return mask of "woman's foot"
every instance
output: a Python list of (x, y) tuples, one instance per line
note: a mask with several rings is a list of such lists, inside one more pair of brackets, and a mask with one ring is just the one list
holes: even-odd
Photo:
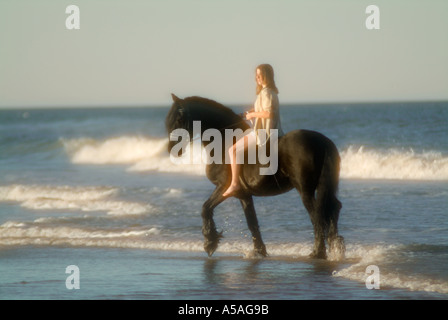
[(240, 190), (240, 186), (237, 184), (233, 184), (235, 185), (230, 185), (229, 187), (223, 194), (224, 197), (229, 196), (234, 194), (238, 191)]

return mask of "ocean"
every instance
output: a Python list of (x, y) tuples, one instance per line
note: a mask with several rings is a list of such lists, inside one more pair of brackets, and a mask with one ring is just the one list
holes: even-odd
[[(264, 259), (251, 255), (252, 243), (241, 206), (236, 199), (228, 199), (215, 209), (215, 222), (225, 237), (211, 259), (203, 250), (201, 207), (214, 188), (205, 176), (203, 164), (178, 164), (171, 162), (166, 146), (168, 138), (164, 125), (168, 107), (78, 108), (0, 110), (0, 299), (97, 299), (216, 300), (391, 299), (448, 299), (448, 102), (413, 103), (312, 104), (285, 105), (280, 108), (284, 132), (300, 128), (319, 131), (335, 141), (342, 159), (339, 198), (343, 205), (339, 222), (339, 230), (346, 243), (345, 257), (323, 261), (309, 258), (314, 243), (311, 222), (296, 190), (274, 197), (254, 198), (261, 230), (269, 256)], [(231, 106), (238, 113), (244, 109), (239, 106)]]

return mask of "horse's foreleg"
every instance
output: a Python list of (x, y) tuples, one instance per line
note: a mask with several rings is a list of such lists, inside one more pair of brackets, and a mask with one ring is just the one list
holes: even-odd
[(213, 212), (214, 208), (222, 202), (225, 198), (222, 196), (223, 188), (216, 188), (212, 194), (207, 201), (203, 204), (202, 211), (202, 218), (203, 222), (202, 231), (204, 238), (204, 249), (210, 257), (214, 253), (218, 246), (219, 242), (222, 237), (222, 232), (217, 232), (214, 220), (213, 219)]
[(267, 253), (265, 245), (262, 239), (255, 210), (252, 197), (251, 196), (240, 199), (246, 218), (248, 227), (252, 235), (252, 239), (254, 244), (254, 249), (255, 253), (260, 254), (263, 256), (267, 256)]

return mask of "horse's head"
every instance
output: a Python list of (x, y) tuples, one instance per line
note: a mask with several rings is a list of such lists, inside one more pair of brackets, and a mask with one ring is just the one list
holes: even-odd
[[(173, 103), (171, 108), (167, 115), (165, 123), (166, 129), (170, 137), (168, 145), (169, 153), (173, 147), (179, 143), (179, 138), (184, 145), (194, 138), (194, 134), (199, 132), (194, 132), (194, 121), (200, 121), (201, 136), (204, 131), (208, 129), (218, 129), (224, 138), (224, 129), (234, 129), (239, 128), (245, 130), (248, 128), (248, 124), (238, 115), (233, 112), (232, 110), (213, 100), (195, 96), (182, 99), (172, 94)], [(188, 133), (189, 139), (182, 139), (181, 134)], [(182, 151), (184, 146), (182, 146)]]
[[(189, 119), (189, 115), (187, 110), (188, 106), (185, 104), (184, 100), (177, 97), (176, 95), (172, 94), (173, 103), (165, 121), (165, 126), (169, 136), (173, 135), (178, 129), (182, 129), (187, 130), (191, 138), (192, 135), (191, 128), (191, 119)], [(170, 138), (168, 144), (168, 152), (171, 152), (171, 150), (178, 142)]]

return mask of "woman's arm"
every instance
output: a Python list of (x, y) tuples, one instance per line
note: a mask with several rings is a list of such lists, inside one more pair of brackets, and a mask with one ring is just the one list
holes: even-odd
[(259, 118), (270, 119), (272, 115), (272, 112), (275, 112), (275, 110), (272, 110), (274, 106), (273, 103), (273, 96), (275, 95), (276, 98), (276, 94), (271, 91), (273, 90), (262, 90), (260, 93), (260, 97), (259, 97), (261, 104), (261, 111), (255, 112), (248, 112), (246, 116), (246, 119)]
[(249, 120), (253, 118), (269, 118), (271, 117), (271, 113), (268, 111), (263, 111), (259, 112), (248, 112), (246, 115), (246, 119)]

